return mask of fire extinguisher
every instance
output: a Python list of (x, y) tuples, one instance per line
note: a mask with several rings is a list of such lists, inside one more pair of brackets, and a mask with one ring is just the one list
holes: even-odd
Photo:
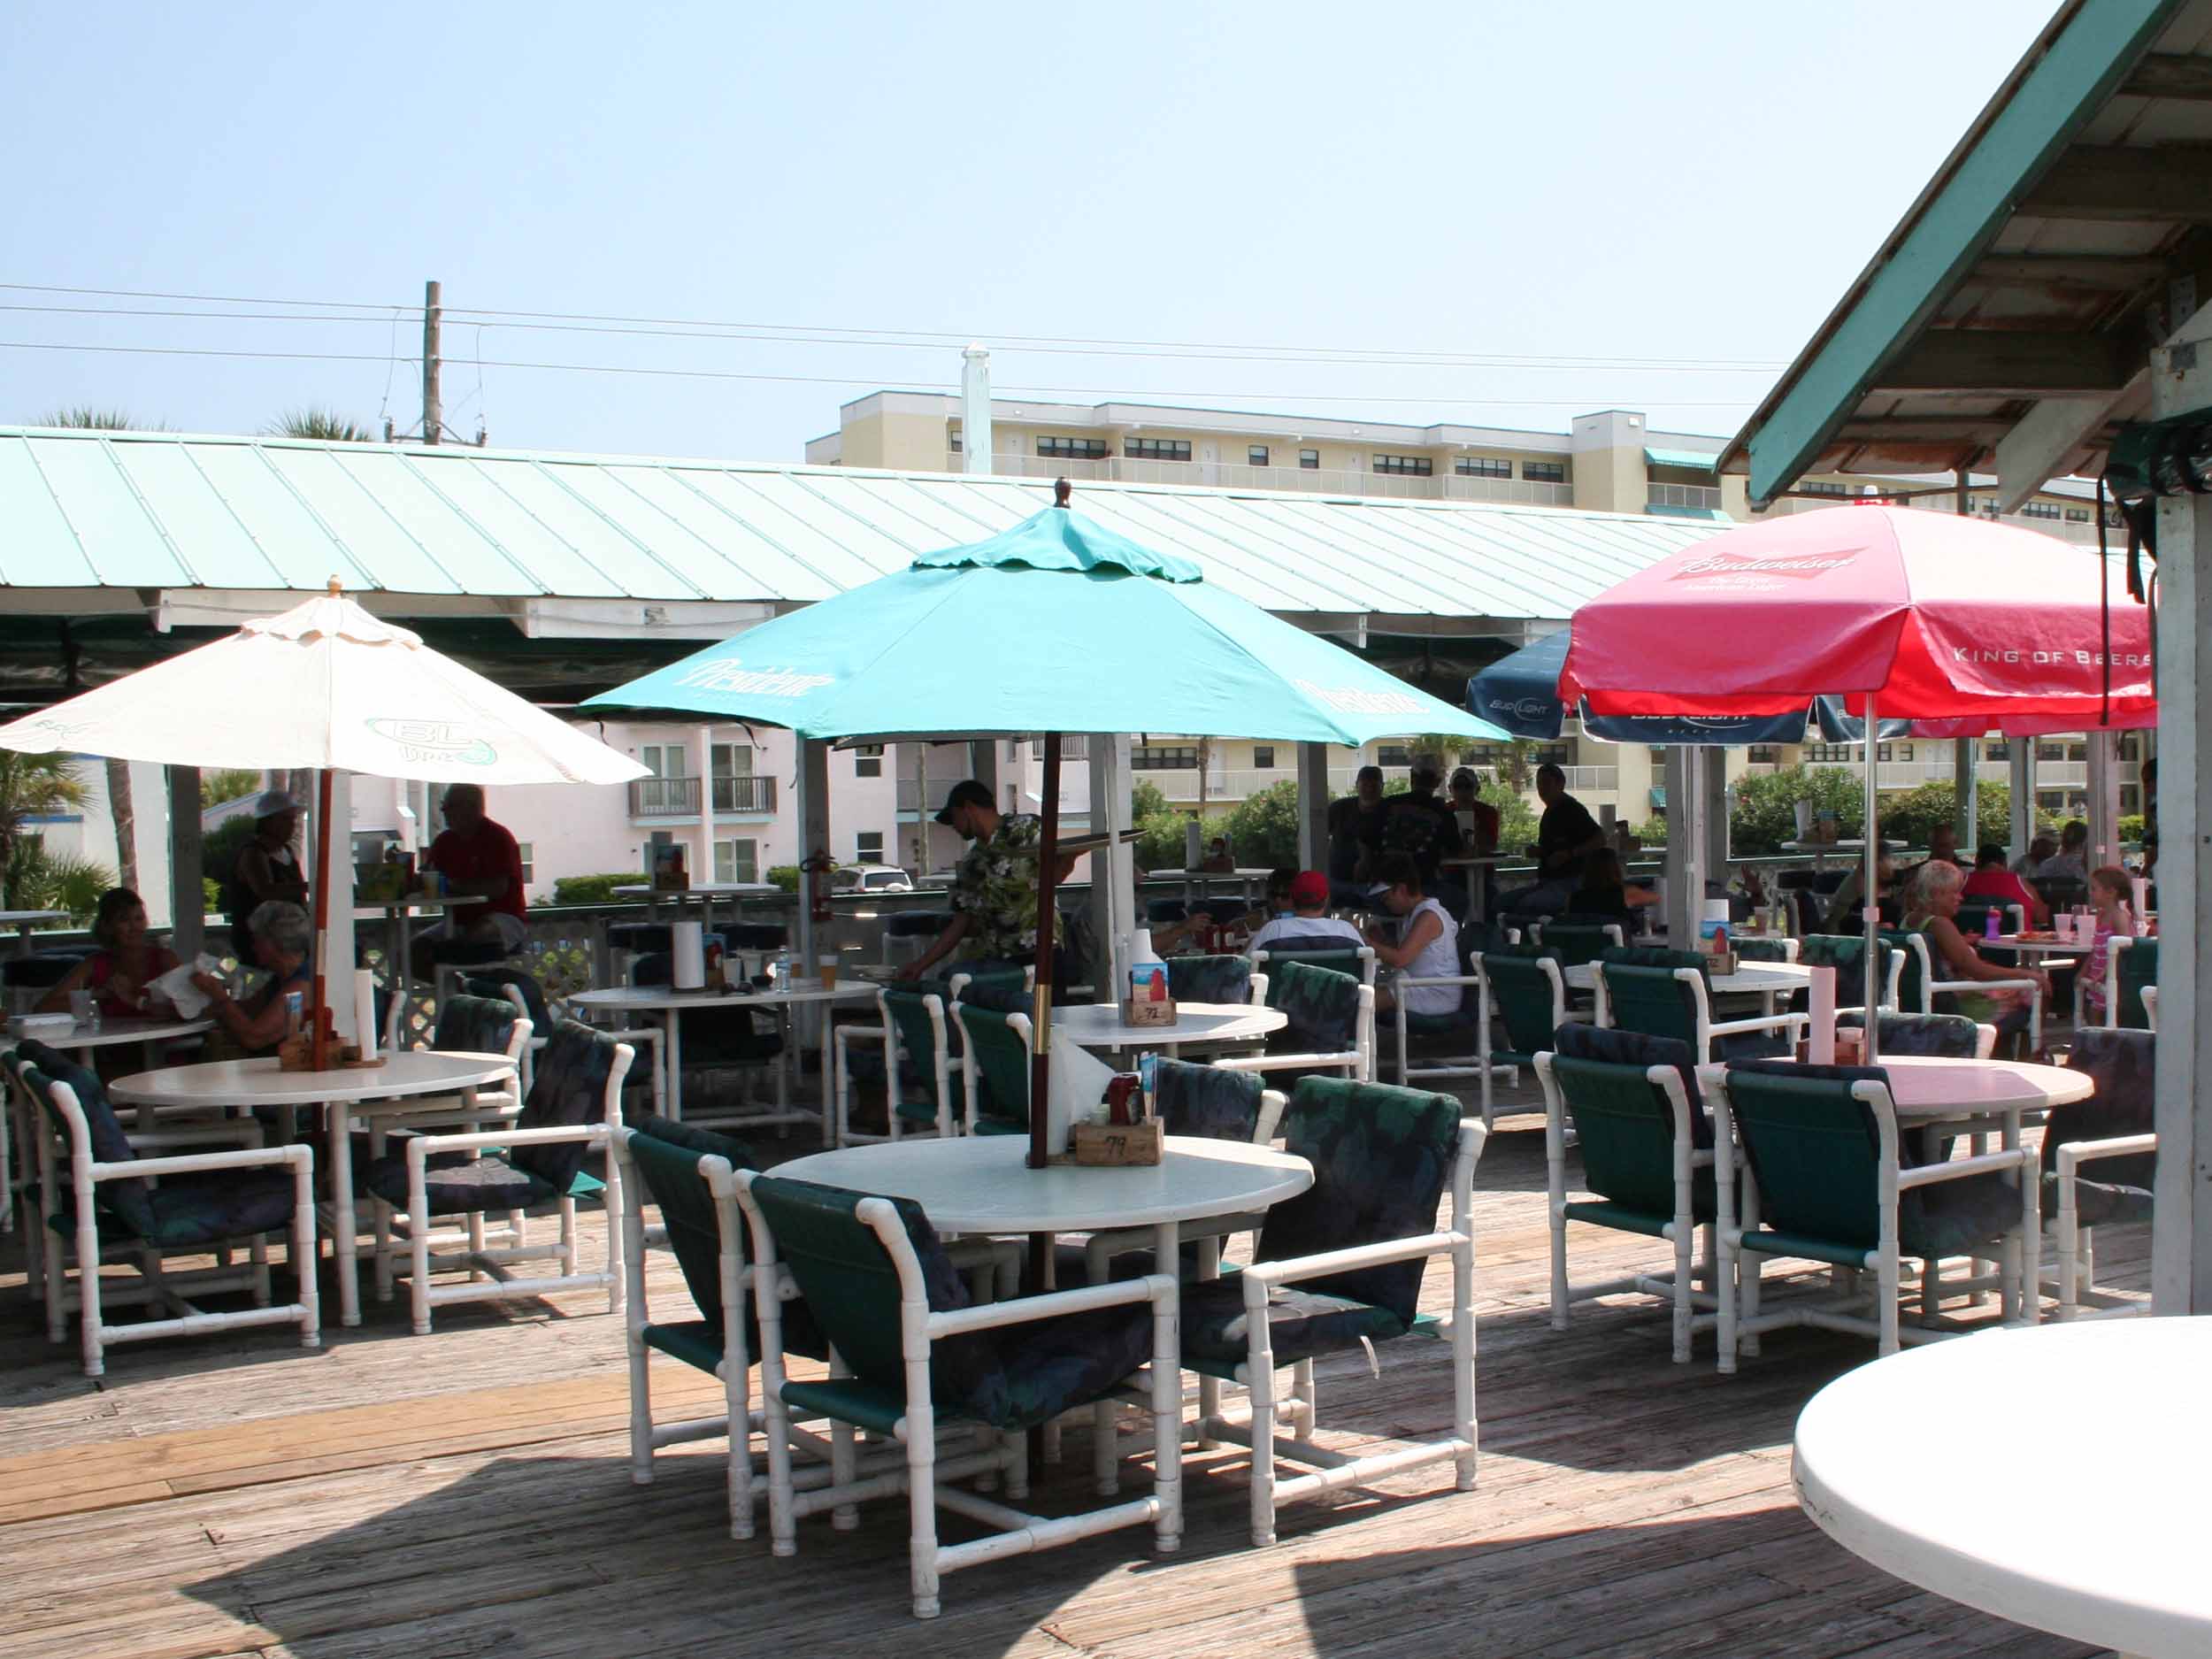
[(826, 851), (817, 851), (806, 859), (802, 866), (807, 877), (810, 919), (815, 924), (827, 924), (832, 918), (830, 876), (834, 868), (834, 862)]

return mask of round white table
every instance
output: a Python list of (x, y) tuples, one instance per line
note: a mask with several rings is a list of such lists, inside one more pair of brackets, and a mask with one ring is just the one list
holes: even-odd
[(1177, 1004), (1177, 1019), (1172, 1025), (1130, 1025), (1124, 1022), (1119, 1003), (1069, 1004), (1053, 1009), (1052, 1030), (1084, 1048), (1110, 1049), (1169, 1049), (1189, 1044), (1256, 1041), (1287, 1025), (1287, 1016), (1279, 1010), (1241, 1003), (1207, 1003), (1183, 1002)]
[(656, 888), (646, 883), (626, 885), (611, 889), (618, 897), (646, 899), (649, 917), (658, 919), (663, 903), (673, 900), (679, 917), (687, 902), (697, 902), (702, 923), (711, 924), (715, 900), (725, 897), (732, 899), (732, 919), (738, 918), (744, 898), (781, 895), (785, 890), (772, 883), (750, 882), (701, 882), (680, 890)]
[[(788, 988), (741, 994), (712, 990), (678, 990), (669, 987), (616, 987), (576, 993), (563, 999), (570, 1008), (619, 1016), (651, 1015), (660, 1024), (664, 1096), (669, 1117), (681, 1120), (680, 1016), (686, 1011), (760, 1009), (775, 1014), (791, 1033), (792, 1040), (777, 1068), (777, 1098), (775, 1112), (743, 1114), (742, 1121), (751, 1124), (810, 1121), (812, 1115), (790, 1107), (790, 1065), (798, 1033), (791, 1013), (798, 1005), (873, 998), (877, 987), (872, 983), (841, 980), (833, 988), (824, 988), (818, 980), (794, 979)], [(833, 1143), (834, 1133), (833, 1023), (826, 1009), (820, 1036), (822, 1100), (819, 1116), (825, 1146)]]
[(31, 952), (31, 934), (34, 926), (42, 922), (68, 921), (70, 913), (61, 910), (0, 910), (0, 926), (15, 926), (19, 934), (19, 956), (28, 956)]
[[(1898, 1578), (2001, 1617), (2146, 1659), (2192, 1659), (2212, 1651), (2212, 1575), (2205, 1571), (2200, 1509), (2212, 1470), (2212, 1435), (2202, 1409), (2203, 1375), (2212, 1364), (2212, 1319), (2176, 1317), (2095, 1321), (1995, 1331), (1905, 1351), (1858, 1368), (1821, 1389), (1801, 1414), (1795, 1435), (1794, 1484), (1806, 1514), (1845, 1548)], [(2053, 1442), (2054, 1405), (2073, 1402), (2095, 1428), (2078, 1445)], [(1900, 1432), (1907, 1425), (1946, 1425), (1939, 1433)]]
[(211, 1029), (214, 1022), (207, 1018), (187, 1019), (173, 1017), (104, 1017), (97, 1029), (81, 1025), (59, 1035), (42, 1039), (49, 1047), (64, 1051), (88, 1049), (132, 1042), (150, 1043), (201, 1034)]
[[(1713, 994), (1747, 994), (1786, 993), (1806, 988), (1810, 983), (1811, 964), (1740, 960), (1735, 973), (1711, 975), (1708, 985)], [(1587, 990), (1595, 987), (1595, 964), (1583, 964), (1567, 968), (1563, 978), (1570, 987)]]
[(1097, 1168), (1056, 1164), (1041, 1171), (1026, 1168), (1027, 1136), (1010, 1135), (918, 1140), (846, 1148), (809, 1156), (776, 1166), (773, 1175), (913, 1200), (941, 1232), (961, 1233), (1073, 1233), (1148, 1225), (1164, 1230), (1160, 1261), (1172, 1261), (1176, 1225), (1182, 1221), (1261, 1210), (1308, 1189), (1314, 1176), (1307, 1160), (1268, 1147), (1194, 1137), (1168, 1136), (1164, 1158), (1158, 1166)]
[(342, 1323), (351, 1327), (360, 1322), (349, 1111), (327, 1110), (367, 1101), (455, 1093), (507, 1081), (515, 1075), (515, 1063), (500, 1054), (409, 1050), (388, 1054), (381, 1066), (286, 1072), (274, 1057), (209, 1062), (135, 1073), (108, 1085), (110, 1099), (123, 1103), (156, 1106), (313, 1107), (326, 1110), (334, 1249), (338, 1272)]
[(2006, 1124), (2006, 1147), (2016, 1146), (2022, 1114), (2086, 1100), (2094, 1091), (2093, 1080), (2087, 1073), (2060, 1066), (1992, 1059), (1957, 1059), (1932, 1056), (1878, 1055), (1875, 1063), (1888, 1073), (1892, 1095), (1901, 1120), (1918, 1126), (1932, 1123), (2001, 1117)]
[(2039, 955), (2050, 956), (2085, 956), (2093, 948), (2093, 943), (2073, 940), (2025, 939), (2015, 933), (1990, 939), (1978, 935), (1968, 935), (1968, 941), (1971, 944), (2008, 950), (2024, 955)]

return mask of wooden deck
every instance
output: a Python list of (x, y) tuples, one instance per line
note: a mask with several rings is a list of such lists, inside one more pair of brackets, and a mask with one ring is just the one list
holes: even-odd
[[(114, 1349), (101, 1383), (81, 1377), (73, 1347), (50, 1348), (24, 1288), (16, 1237), (1, 1260), (0, 1651), (13, 1659), (199, 1659), (249, 1655), (350, 1659), (696, 1654), (1189, 1655), (2078, 1655), (2095, 1650), (2003, 1624), (1883, 1575), (1830, 1542), (1800, 1515), (1788, 1484), (1793, 1417), (1823, 1382), (1871, 1356), (1871, 1344), (1812, 1330), (1776, 1333), (1732, 1379), (1715, 1373), (1707, 1339), (1691, 1366), (1669, 1363), (1664, 1317), (1632, 1298), (1586, 1310), (1564, 1335), (1549, 1330), (1541, 1118), (1503, 1118), (1479, 1171), (1480, 1489), (1454, 1495), (1447, 1468), (1283, 1508), (1275, 1548), (1248, 1548), (1241, 1457), (1226, 1451), (1187, 1458), (1185, 1551), (1156, 1561), (1137, 1530), (949, 1576), (942, 1619), (921, 1625), (908, 1617), (902, 1501), (870, 1506), (854, 1533), (805, 1522), (795, 1560), (726, 1537), (718, 1443), (664, 1452), (651, 1486), (628, 1479), (622, 1327), (597, 1298), (441, 1311), (434, 1336), (410, 1336), (403, 1303), (370, 1304), (366, 1324), (310, 1354), (274, 1331)], [(1322, 1438), (1343, 1444), (1441, 1431), (1451, 1398), (1443, 1343), (1417, 1336), (1383, 1348), (1379, 1382), (1361, 1361), (1323, 1368)], [(1648, 1242), (1578, 1228), (1578, 1278), (1661, 1259)], [(1039, 1509), (1087, 1503), (1087, 1432), (1070, 1427), (1065, 1462), (1038, 1482)], [(710, 1410), (718, 1391), (684, 1366), (656, 1363), (658, 1402)], [(2147, 1247), (2121, 1230), (2106, 1241), (2108, 1269)], [(656, 1303), (682, 1298), (671, 1265), (656, 1258)]]

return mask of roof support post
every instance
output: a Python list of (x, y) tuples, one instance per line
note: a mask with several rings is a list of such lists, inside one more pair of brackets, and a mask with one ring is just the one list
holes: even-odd
[(167, 766), (173, 934), (172, 946), (180, 959), (189, 963), (204, 943), (205, 903), (203, 885), (202, 795), (200, 770), (196, 767)]
[(713, 794), (711, 725), (703, 724), (695, 729), (697, 772), (700, 782), (701, 796), (699, 810), (701, 848), (695, 879), (703, 884), (718, 879), (715, 870), (715, 813)]
[(1699, 748), (1700, 791), (1697, 801), (1706, 879), (1725, 884), (1729, 878), (1730, 837), (1730, 807), (1726, 775), (1727, 749)]
[(2010, 856), (2015, 860), (2024, 857), (2034, 835), (2035, 820), (2034, 747), (2036, 740), (2032, 737), (2013, 737), (2008, 742), (2010, 802)]
[(1666, 881), (1665, 915), (1670, 943), (1678, 949), (1693, 949), (1701, 912), (1707, 872), (1705, 844), (1698, 830), (1701, 801), (1699, 762), (1705, 750), (1678, 744), (1668, 749), (1665, 762), (1665, 787), (1670, 818), (1663, 864)]
[[(818, 740), (798, 738), (796, 743), (797, 843), (795, 860), (803, 869), (797, 897), (795, 938), (800, 975), (813, 974), (817, 952), (832, 948), (828, 927), (814, 923), (810, 899), (813, 878), (803, 867), (818, 853), (826, 853), (831, 842), (827, 764), (828, 745)], [(794, 1016), (811, 1011), (801, 1007)]]
[(1300, 742), (1296, 749), (1298, 855), (1301, 869), (1327, 871), (1329, 850), (1327, 823), (1329, 795), (1328, 744), (1317, 742)]
[(1954, 740), (1955, 830), (1962, 856), (1970, 861), (1978, 848), (1978, 770), (1980, 739), (1964, 737)]
[(1134, 926), (1133, 845), (1121, 840), (1119, 833), (1132, 826), (1130, 739), (1126, 734), (1093, 734), (1089, 739), (1090, 833), (1107, 834), (1108, 842), (1090, 855), (1090, 903), (1102, 959), (1090, 965), (1097, 1002), (1118, 1000), (1125, 965), (1125, 941)]
[[(2160, 1141), (2153, 1234), (2154, 1308), (2161, 1314), (2212, 1314), (2212, 1022), (2189, 1017), (2212, 987), (2212, 767), (2204, 764), (2204, 733), (2212, 731), (2212, 676), (2204, 672), (2207, 641), (2212, 641), (2212, 584), (2205, 580), (2207, 556), (2212, 556), (2212, 497), (2191, 495), (2159, 503), (2159, 602), (2155, 645), (2161, 711), (2159, 724), (2161, 854), (2155, 869), (2162, 926), (2161, 1002), (2182, 1015), (2167, 1022), (2156, 1056), (2156, 1129)], [(2162, 417), (2212, 403), (2212, 355), (2200, 348), (2153, 354), (2154, 414)]]

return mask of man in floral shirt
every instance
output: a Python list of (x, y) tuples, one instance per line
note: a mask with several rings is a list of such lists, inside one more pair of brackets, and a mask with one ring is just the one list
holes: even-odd
[[(1041, 821), (1033, 814), (1000, 812), (982, 784), (967, 780), (955, 786), (937, 819), (974, 843), (957, 865), (951, 899), (955, 918), (927, 951), (901, 970), (902, 979), (921, 978), (947, 957), (1029, 964), (1035, 956)], [(1072, 856), (1061, 857), (1056, 879), (1064, 880), (1075, 862)]]

